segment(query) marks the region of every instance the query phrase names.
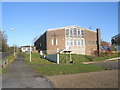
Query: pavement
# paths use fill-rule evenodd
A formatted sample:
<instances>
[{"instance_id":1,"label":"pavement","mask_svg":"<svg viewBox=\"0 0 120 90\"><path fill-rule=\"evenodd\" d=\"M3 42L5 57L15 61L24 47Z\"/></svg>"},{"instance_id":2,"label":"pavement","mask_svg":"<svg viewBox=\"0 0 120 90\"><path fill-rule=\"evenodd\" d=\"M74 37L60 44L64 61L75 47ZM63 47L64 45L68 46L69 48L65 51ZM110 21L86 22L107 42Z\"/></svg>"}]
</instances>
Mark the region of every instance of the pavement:
<instances>
[{"instance_id":1,"label":"pavement","mask_svg":"<svg viewBox=\"0 0 120 90\"><path fill-rule=\"evenodd\" d=\"M21 54L18 54L17 60L16 58L15 61L8 66L8 71L7 73L2 75L2 88L52 88L52 85L51 84L48 80L48 79L43 76L39 74L34 71L33 70L30 66L25 63L24 58Z\"/></svg>"}]
</instances>

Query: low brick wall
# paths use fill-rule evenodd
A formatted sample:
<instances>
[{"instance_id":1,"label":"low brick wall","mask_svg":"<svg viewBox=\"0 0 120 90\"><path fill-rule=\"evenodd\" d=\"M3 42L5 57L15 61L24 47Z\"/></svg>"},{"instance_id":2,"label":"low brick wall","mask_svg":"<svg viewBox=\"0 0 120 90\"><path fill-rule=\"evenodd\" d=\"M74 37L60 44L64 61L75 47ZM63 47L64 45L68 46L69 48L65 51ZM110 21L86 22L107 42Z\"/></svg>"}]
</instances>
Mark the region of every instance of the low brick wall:
<instances>
[{"instance_id":1,"label":"low brick wall","mask_svg":"<svg viewBox=\"0 0 120 90\"><path fill-rule=\"evenodd\" d=\"M51 61L55 62L59 64L59 54L49 54L45 56L45 58Z\"/></svg>"}]
</instances>

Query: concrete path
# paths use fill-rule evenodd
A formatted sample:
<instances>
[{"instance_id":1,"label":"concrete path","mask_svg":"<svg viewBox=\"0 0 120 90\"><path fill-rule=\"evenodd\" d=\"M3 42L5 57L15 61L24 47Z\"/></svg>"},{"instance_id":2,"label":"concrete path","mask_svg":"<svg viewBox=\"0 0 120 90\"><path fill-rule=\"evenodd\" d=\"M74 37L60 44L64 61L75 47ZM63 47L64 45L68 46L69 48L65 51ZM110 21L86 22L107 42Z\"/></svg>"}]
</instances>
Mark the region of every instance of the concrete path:
<instances>
[{"instance_id":1,"label":"concrete path","mask_svg":"<svg viewBox=\"0 0 120 90\"><path fill-rule=\"evenodd\" d=\"M52 76L48 76L48 77L54 84L56 88L118 88L118 70L109 70L111 71L107 71L93 72L88 73L72 74L64 75Z\"/></svg>"},{"instance_id":2,"label":"concrete path","mask_svg":"<svg viewBox=\"0 0 120 90\"><path fill-rule=\"evenodd\" d=\"M25 63L24 60L23 56L20 54L19 53L17 59L15 59L15 60L12 64L8 66L8 72L5 74L3 74L2 79L2 87L5 88L52 88L51 84L49 83L47 79L37 73L34 72L32 68Z\"/></svg>"}]
</instances>

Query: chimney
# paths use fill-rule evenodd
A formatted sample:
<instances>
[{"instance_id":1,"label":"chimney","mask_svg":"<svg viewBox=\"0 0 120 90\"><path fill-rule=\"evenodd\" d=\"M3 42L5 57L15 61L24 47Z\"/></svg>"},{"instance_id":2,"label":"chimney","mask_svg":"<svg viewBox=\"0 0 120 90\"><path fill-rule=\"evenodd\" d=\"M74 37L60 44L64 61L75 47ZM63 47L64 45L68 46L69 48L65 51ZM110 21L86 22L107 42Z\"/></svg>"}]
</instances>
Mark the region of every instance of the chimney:
<instances>
[{"instance_id":1,"label":"chimney","mask_svg":"<svg viewBox=\"0 0 120 90\"><path fill-rule=\"evenodd\" d=\"M97 48L98 56L99 58L100 48L100 28L98 28L96 29L97 33Z\"/></svg>"}]
</instances>

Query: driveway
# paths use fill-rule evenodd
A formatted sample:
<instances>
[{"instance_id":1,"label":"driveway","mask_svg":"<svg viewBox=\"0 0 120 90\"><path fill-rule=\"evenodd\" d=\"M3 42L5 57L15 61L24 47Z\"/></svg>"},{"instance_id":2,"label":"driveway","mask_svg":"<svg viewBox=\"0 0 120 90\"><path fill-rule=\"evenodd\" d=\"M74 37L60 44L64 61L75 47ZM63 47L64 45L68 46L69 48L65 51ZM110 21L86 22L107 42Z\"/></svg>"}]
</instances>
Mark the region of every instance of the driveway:
<instances>
[{"instance_id":1,"label":"driveway","mask_svg":"<svg viewBox=\"0 0 120 90\"><path fill-rule=\"evenodd\" d=\"M13 63L8 66L8 71L7 73L2 75L2 87L5 88L52 88L51 84L50 84L46 78L41 75L40 75L34 71L33 70L33 69L24 62L24 59L22 55L20 54L18 54L18 56Z\"/></svg>"}]
</instances>

